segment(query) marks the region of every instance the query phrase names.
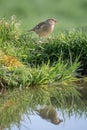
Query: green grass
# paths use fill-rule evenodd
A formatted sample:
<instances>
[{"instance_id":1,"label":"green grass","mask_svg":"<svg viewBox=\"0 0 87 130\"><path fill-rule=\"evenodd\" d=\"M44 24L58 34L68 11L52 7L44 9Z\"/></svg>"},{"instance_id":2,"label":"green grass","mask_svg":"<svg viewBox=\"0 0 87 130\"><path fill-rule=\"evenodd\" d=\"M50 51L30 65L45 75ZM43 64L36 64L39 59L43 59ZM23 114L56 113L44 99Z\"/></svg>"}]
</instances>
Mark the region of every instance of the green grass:
<instances>
[{"instance_id":1,"label":"green grass","mask_svg":"<svg viewBox=\"0 0 87 130\"><path fill-rule=\"evenodd\" d=\"M4 80L5 84L7 84L8 87L12 86L17 87L21 85L24 87L25 86L32 86L37 85L48 84L55 81L59 82L60 80L67 79L66 77L70 78L72 80L74 76L73 76L76 71L77 68L79 67L78 58L81 52L82 48L81 46L83 42L86 42L86 36L81 32L76 32L74 31L63 34L62 33L56 38L52 38L45 41L42 44L38 41L30 36L24 35L19 34L20 30L17 25L18 25L17 21L16 20L11 18L9 21L5 21L5 19L1 19L0 32L0 49L1 49L0 53L1 55L0 59L1 65L0 63L1 72L1 76ZM80 44L79 51L74 49L77 49L78 42ZM77 55L76 52L76 51L77 51Z\"/></svg>"},{"instance_id":2,"label":"green grass","mask_svg":"<svg viewBox=\"0 0 87 130\"><path fill-rule=\"evenodd\" d=\"M23 87L21 88L30 87L34 87L40 85L52 85L56 83L57 84L62 84L60 83L64 81L64 82L71 81L75 80L75 76L74 78L75 72L79 64L76 62L71 65L71 66L68 64L64 64L63 62L59 61L59 62L54 65L55 66L50 66L48 62L48 64L42 64L41 66L33 67L33 68L26 66L15 68L16 67L11 67L9 68L4 66L0 66L0 69L1 73L0 71L1 83L4 84L0 86L3 87L3 86L9 88L20 87L18 88Z\"/></svg>"},{"instance_id":3,"label":"green grass","mask_svg":"<svg viewBox=\"0 0 87 130\"><path fill-rule=\"evenodd\" d=\"M21 31L18 25L18 24L17 20L13 17L11 19L7 21L3 18L0 22L0 55L1 53L0 60L0 67L1 71L0 74L2 81L3 86L5 84L9 87L18 87L22 86L23 87L30 86L34 86L38 85L47 84L54 82L59 82L64 80L65 79L73 79L76 72L80 66L86 66L87 62L86 63L85 59L87 55L87 43L87 38L86 33L81 30L74 30L61 33L56 37L53 37L44 41L42 42L44 43L40 43L39 40L34 38L30 35L25 35L21 34ZM4 81L6 83L3 83L3 79Z\"/></svg>"}]
</instances>

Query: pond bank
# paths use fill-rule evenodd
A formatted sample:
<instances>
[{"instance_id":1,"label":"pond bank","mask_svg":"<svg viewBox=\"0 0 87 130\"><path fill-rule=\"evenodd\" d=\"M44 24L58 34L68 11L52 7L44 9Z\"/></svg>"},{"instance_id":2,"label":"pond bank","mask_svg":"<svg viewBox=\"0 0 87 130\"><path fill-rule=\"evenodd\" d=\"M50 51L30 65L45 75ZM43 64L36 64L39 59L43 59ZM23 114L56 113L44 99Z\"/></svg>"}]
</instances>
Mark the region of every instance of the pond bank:
<instances>
[{"instance_id":1,"label":"pond bank","mask_svg":"<svg viewBox=\"0 0 87 130\"><path fill-rule=\"evenodd\" d=\"M86 32L80 29L78 30L72 29L74 30L59 33L57 36L47 39L41 43L40 41L34 38L30 35L25 35L21 33L21 29L17 26L16 27L17 23L16 19L9 19L7 22L5 19L1 19L0 22L0 89L4 88L4 86L11 88L16 87L24 87L48 84L52 83L56 81L60 83L62 81L66 79L70 79L72 80L74 79L77 72L81 75L87 74L86 73L86 69L87 63L85 59L86 59L87 55L87 37Z\"/></svg>"}]
</instances>

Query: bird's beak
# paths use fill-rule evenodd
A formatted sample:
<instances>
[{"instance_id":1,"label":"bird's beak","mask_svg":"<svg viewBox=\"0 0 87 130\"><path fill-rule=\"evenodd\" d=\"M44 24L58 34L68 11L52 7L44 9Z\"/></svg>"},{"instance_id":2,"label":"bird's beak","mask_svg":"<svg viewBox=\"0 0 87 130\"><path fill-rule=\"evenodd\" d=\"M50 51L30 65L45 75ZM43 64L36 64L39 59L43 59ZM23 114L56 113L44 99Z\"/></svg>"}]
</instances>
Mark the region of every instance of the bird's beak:
<instances>
[{"instance_id":1,"label":"bird's beak","mask_svg":"<svg viewBox=\"0 0 87 130\"><path fill-rule=\"evenodd\" d=\"M55 20L55 24L56 23L59 21Z\"/></svg>"}]
</instances>

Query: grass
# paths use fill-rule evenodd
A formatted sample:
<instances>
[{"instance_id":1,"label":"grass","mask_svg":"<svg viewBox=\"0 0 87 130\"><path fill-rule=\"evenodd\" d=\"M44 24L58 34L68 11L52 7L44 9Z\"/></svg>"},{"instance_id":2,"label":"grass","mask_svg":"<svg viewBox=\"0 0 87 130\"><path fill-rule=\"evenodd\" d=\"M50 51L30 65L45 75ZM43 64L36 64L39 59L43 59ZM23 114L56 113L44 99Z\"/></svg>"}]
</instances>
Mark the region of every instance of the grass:
<instances>
[{"instance_id":1,"label":"grass","mask_svg":"<svg viewBox=\"0 0 87 130\"><path fill-rule=\"evenodd\" d=\"M53 37L44 41L43 41L42 45L37 39L34 38L30 35L25 35L21 34L21 31L18 25L20 25L19 24L13 15L7 22L5 19L1 19L0 22L0 71L1 69L0 75L1 83L1 87L7 85L7 88L12 87L18 87L23 86L21 87L31 86L35 86L44 84L48 84L62 81L66 79L74 79L75 77L76 69L77 71L80 66L86 66L87 63L86 63L85 59L87 55L87 48L86 44L87 42L87 37L85 32L78 30L74 30L62 33L60 33L57 37Z\"/></svg>"},{"instance_id":2,"label":"grass","mask_svg":"<svg viewBox=\"0 0 87 130\"><path fill-rule=\"evenodd\" d=\"M55 66L50 66L48 62L48 64L42 64L41 66L35 67L31 68L33 67L24 66L15 68L16 67L8 67L10 68L3 66L2 68L1 66L1 71L0 76L2 81L1 84L4 84L0 86L2 87L6 85L7 88L21 87L20 86L24 88L24 87L28 87L32 86L31 87L39 85L47 85L51 84L51 85L56 82L57 83L61 83L59 82L70 80L68 79L72 80L70 81L75 80L75 76L74 78L76 68L78 67L76 61L75 64L74 62L72 66L68 66L68 64L63 65L65 64L63 63L59 62L54 65Z\"/></svg>"}]
</instances>

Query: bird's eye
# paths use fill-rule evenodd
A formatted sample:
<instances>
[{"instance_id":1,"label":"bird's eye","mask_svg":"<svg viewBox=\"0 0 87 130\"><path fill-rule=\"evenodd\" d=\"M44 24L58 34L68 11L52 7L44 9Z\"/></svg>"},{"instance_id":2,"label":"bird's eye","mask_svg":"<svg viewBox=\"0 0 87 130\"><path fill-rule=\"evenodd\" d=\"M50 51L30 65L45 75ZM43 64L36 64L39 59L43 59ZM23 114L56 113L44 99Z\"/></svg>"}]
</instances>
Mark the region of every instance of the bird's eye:
<instances>
[{"instance_id":1,"label":"bird's eye","mask_svg":"<svg viewBox=\"0 0 87 130\"><path fill-rule=\"evenodd\" d=\"M36 28L39 29L41 27L37 25Z\"/></svg>"}]
</instances>

